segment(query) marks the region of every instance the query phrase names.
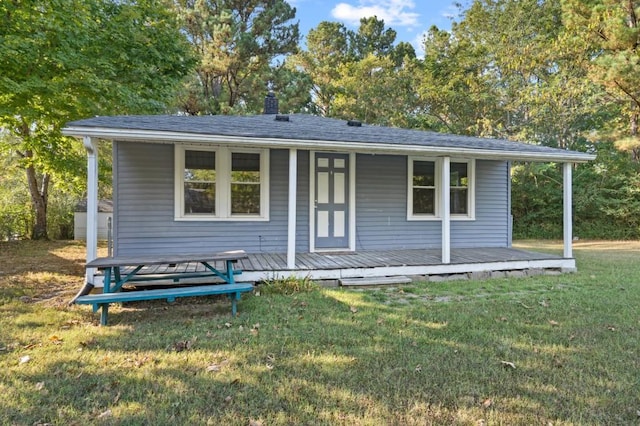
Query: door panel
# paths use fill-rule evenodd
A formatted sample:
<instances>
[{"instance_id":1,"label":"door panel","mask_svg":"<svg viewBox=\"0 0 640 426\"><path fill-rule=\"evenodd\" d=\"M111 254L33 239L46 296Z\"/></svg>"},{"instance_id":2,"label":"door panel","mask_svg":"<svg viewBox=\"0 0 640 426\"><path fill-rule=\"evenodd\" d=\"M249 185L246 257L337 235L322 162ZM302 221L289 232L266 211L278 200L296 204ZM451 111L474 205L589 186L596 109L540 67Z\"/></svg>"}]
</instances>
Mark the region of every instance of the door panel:
<instances>
[{"instance_id":1,"label":"door panel","mask_svg":"<svg viewBox=\"0 0 640 426\"><path fill-rule=\"evenodd\" d=\"M348 239L349 231L349 160L349 154L342 154L316 153L315 158L315 228L314 232L315 240L315 247L321 249L337 248L344 249L349 247Z\"/></svg>"}]
</instances>

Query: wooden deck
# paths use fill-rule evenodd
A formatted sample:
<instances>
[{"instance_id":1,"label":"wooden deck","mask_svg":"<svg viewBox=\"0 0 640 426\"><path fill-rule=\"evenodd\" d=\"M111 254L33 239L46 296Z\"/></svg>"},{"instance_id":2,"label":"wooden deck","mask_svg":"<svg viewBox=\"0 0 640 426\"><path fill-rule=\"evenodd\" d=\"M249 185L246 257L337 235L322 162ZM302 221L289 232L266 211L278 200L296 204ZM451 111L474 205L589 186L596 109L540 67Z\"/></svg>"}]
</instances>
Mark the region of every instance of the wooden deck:
<instances>
[{"instance_id":1,"label":"wooden deck","mask_svg":"<svg viewBox=\"0 0 640 426\"><path fill-rule=\"evenodd\" d=\"M287 269L285 253L250 253L247 258L238 261L236 267L244 272L235 279L239 281L249 281L256 282L277 277L294 276L302 278L307 277L317 280L339 280L343 278L445 275L508 271L549 269L567 271L575 271L575 260L563 258L552 254L534 252L510 248L476 248L472 249L453 249L451 253L451 264L442 264L440 258L440 250L422 250L414 249L377 251L300 253L296 255L296 269ZM160 274L204 271L204 267L196 262L173 265L155 265L144 269L138 274ZM217 262L214 267L225 267Z\"/></svg>"}]
</instances>

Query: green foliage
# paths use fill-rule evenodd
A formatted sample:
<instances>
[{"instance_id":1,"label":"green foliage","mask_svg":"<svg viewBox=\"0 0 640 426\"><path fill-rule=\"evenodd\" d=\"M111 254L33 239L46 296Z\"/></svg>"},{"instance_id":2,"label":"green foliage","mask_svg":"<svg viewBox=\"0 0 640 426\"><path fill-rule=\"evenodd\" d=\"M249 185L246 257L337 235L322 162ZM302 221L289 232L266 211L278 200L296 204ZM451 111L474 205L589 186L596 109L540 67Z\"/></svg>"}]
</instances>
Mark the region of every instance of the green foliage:
<instances>
[{"instance_id":1,"label":"green foliage","mask_svg":"<svg viewBox=\"0 0 640 426\"><path fill-rule=\"evenodd\" d=\"M188 45L165 1L150 0L130 1L92 0L54 0L48 1L0 2L0 70L0 128L6 138L0 149L16 153L15 158L27 174L27 181L34 212L33 238L47 238L46 217L50 182L73 187L79 186L83 168L83 151L78 141L62 136L61 129L68 121L98 114L163 112L177 85L193 64Z\"/></svg>"},{"instance_id":2,"label":"green foliage","mask_svg":"<svg viewBox=\"0 0 640 426\"><path fill-rule=\"evenodd\" d=\"M613 95L608 100L620 107L624 119L610 122L608 128L601 133L621 142L620 147L629 151L636 161L640 161L640 53L638 46L640 39L640 23L638 19L640 11L640 1L598 0L563 0L563 16L568 32L576 44L582 44L589 53L591 60L584 63L584 68L589 72L589 76Z\"/></svg>"},{"instance_id":3,"label":"green foliage","mask_svg":"<svg viewBox=\"0 0 640 426\"><path fill-rule=\"evenodd\" d=\"M205 114L259 112L273 71L272 64L277 57L295 52L299 38L298 24L293 22L296 10L283 0L268 1L262 0L225 0L201 1L179 0L174 2L182 27L199 59L199 64L178 100L180 109L190 114Z\"/></svg>"},{"instance_id":4,"label":"green foliage","mask_svg":"<svg viewBox=\"0 0 640 426\"><path fill-rule=\"evenodd\" d=\"M613 143L596 144L598 158L591 164L581 164L575 167L573 175L573 191L574 235L580 238L615 239L640 239L640 165L632 161L629 156L616 150ZM562 216L562 169L560 165L527 163L515 165L512 175L512 208L514 227L514 238L562 238L563 227Z\"/></svg>"},{"instance_id":5,"label":"green foliage","mask_svg":"<svg viewBox=\"0 0 640 426\"><path fill-rule=\"evenodd\" d=\"M289 66L307 74L311 82L312 95L308 110L319 115L361 120L371 124L408 126L408 117L415 108L415 83L419 70L414 49L405 43L395 45L396 31L385 27L384 21L374 17L360 19L360 27L355 32L348 29L342 23L324 21L309 32L306 42L308 48L292 57Z\"/></svg>"},{"instance_id":6,"label":"green foliage","mask_svg":"<svg viewBox=\"0 0 640 426\"><path fill-rule=\"evenodd\" d=\"M292 276L284 277L277 277L275 276L262 282L259 288L264 294L272 294L291 295L301 293L313 292L319 289L318 285L309 278L308 276L304 278L297 278Z\"/></svg>"}]
</instances>

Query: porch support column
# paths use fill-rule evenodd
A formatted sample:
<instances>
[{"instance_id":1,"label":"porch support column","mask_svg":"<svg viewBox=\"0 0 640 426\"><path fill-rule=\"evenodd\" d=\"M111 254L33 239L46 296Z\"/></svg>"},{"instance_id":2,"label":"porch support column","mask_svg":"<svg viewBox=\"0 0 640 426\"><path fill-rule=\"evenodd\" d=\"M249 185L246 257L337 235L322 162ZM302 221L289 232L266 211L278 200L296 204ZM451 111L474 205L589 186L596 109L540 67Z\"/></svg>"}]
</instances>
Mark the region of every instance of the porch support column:
<instances>
[{"instance_id":1,"label":"porch support column","mask_svg":"<svg viewBox=\"0 0 640 426\"><path fill-rule=\"evenodd\" d=\"M573 163L563 163L563 218L564 258L572 258L572 238L573 240L572 231L572 169Z\"/></svg>"},{"instance_id":2,"label":"porch support column","mask_svg":"<svg viewBox=\"0 0 640 426\"><path fill-rule=\"evenodd\" d=\"M87 196L86 229L86 261L88 262L97 258L98 226L98 141L86 136L83 139L83 144L88 153L87 162ZM87 283L94 284L95 268L87 268L85 279Z\"/></svg>"},{"instance_id":3,"label":"porch support column","mask_svg":"<svg viewBox=\"0 0 640 426\"><path fill-rule=\"evenodd\" d=\"M441 242L442 250L442 258L441 260L443 264L449 264L451 252L450 247L450 157L443 157L441 172L441 182L440 205L440 214L442 222L442 244Z\"/></svg>"},{"instance_id":4,"label":"porch support column","mask_svg":"<svg viewBox=\"0 0 640 426\"><path fill-rule=\"evenodd\" d=\"M297 214L296 210L297 198L297 149L289 149L289 186L288 191L289 195L288 200L288 235L287 258L287 269L295 269L296 245L296 224Z\"/></svg>"}]
</instances>

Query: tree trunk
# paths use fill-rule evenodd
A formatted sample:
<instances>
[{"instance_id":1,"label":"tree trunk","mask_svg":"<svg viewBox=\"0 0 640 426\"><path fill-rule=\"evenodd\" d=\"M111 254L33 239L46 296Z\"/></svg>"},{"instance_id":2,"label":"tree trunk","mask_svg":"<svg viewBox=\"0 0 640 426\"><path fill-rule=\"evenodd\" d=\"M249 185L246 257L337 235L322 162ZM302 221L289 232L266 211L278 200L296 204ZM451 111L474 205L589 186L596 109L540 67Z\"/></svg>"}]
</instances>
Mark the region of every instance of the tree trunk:
<instances>
[{"instance_id":1,"label":"tree trunk","mask_svg":"<svg viewBox=\"0 0 640 426\"><path fill-rule=\"evenodd\" d=\"M636 109L632 112L631 116L630 125L630 132L632 137L636 140L638 140L639 113L637 112L640 107L639 105L635 105ZM631 148L631 153L633 161L637 162L640 161L640 147L636 146Z\"/></svg>"},{"instance_id":2,"label":"tree trunk","mask_svg":"<svg viewBox=\"0 0 640 426\"><path fill-rule=\"evenodd\" d=\"M37 240L48 239L47 224L47 214L48 190L50 177L47 173L43 174L40 184L38 182L38 178L34 166L30 164L26 169L26 173L28 182L31 200L35 216L35 221L32 232L32 239ZM27 157L33 154L27 153Z\"/></svg>"}]
</instances>

